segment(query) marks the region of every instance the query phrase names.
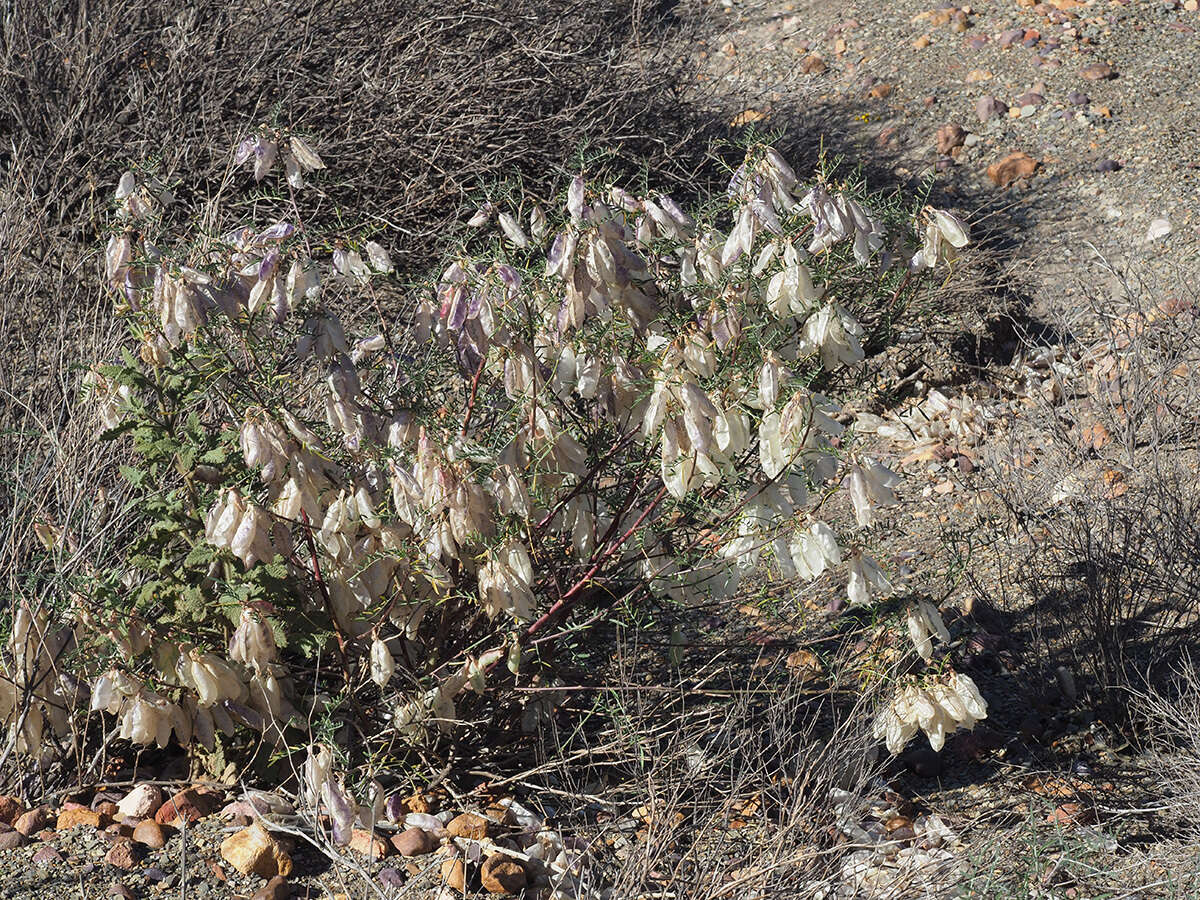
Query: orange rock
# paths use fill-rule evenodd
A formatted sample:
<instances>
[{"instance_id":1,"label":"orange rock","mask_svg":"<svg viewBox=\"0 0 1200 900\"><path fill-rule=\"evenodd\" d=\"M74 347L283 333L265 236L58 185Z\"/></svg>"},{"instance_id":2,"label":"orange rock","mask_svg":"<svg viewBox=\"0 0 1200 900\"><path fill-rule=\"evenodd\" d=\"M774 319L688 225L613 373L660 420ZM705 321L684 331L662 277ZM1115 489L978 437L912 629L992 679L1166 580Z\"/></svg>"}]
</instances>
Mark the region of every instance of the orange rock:
<instances>
[{"instance_id":1,"label":"orange rock","mask_svg":"<svg viewBox=\"0 0 1200 900\"><path fill-rule=\"evenodd\" d=\"M73 809L65 809L58 815L55 827L57 831L63 831L81 825L98 829L101 825L101 817L99 813L85 808L75 808Z\"/></svg>"},{"instance_id":2,"label":"orange rock","mask_svg":"<svg viewBox=\"0 0 1200 900\"><path fill-rule=\"evenodd\" d=\"M440 868L440 872L443 883L461 893L465 893L465 867L462 859L458 857L452 857L443 861Z\"/></svg>"},{"instance_id":3,"label":"orange rock","mask_svg":"<svg viewBox=\"0 0 1200 900\"><path fill-rule=\"evenodd\" d=\"M174 824L179 819L185 819L188 824L193 823L212 814L219 804L219 795L192 787L179 792L161 806L154 817L160 825Z\"/></svg>"},{"instance_id":4,"label":"orange rock","mask_svg":"<svg viewBox=\"0 0 1200 900\"><path fill-rule=\"evenodd\" d=\"M1000 188L1006 188L1019 179L1027 178L1035 172L1039 165L1038 161L1022 151L1018 151L1010 154L998 162L988 167L987 172L990 179Z\"/></svg>"},{"instance_id":5,"label":"orange rock","mask_svg":"<svg viewBox=\"0 0 1200 900\"><path fill-rule=\"evenodd\" d=\"M480 873L482 886L493 894L516 894L525 888L527 881L526 872L518 861L501 853L496 853L485 860Z\"/></svg>"},{"instance_id":6,"label":"orange rock","mask_svg":"<svg viewBox=\"0 0 1200 900\"><path fill-rule=\"evenodd\" d=\"M480 840L488 836L491 824L487 819L480 815L473 813L463 813L451 820L446 827L447 833L454 837L459 837L471 840Z\"/></svg>"},{"instance_id":7,"label":"orange rock","mask_svg":"<svg viewBox=\"0 0 1200 900\"><path fill-rule=\"evenodd\" d=\"M373 860L380 859L388 855L392 846L371 831L356 828L352 830L351 838L348 845L350 849Z\"/></svg>"}]
</instances>

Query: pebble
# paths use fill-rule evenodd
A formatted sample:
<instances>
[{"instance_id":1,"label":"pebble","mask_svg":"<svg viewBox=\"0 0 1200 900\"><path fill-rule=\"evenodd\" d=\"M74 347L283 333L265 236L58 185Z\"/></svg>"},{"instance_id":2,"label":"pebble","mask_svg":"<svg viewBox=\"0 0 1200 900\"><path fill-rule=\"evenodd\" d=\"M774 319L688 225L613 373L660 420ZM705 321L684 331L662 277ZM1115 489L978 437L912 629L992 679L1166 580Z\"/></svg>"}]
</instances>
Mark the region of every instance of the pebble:
<instances>
[{"instance_id":1,"label":"pebble","mask_svg":"<svg viewBox=\"0 0 1200 900\"><path fill-rule=\"evenodd\" d=\"M1015 104L1022 107L1031 105L1036 107L1044 104L1045 100L1043 95L1035 91L1028 91L1016 99Z\"/></svg>"},{"instance_id":2,"label":"pebble","mask_svg":"<svg viewBox=\"0 0 1200 900\"><path fill-rule=\"evenodd\" d=\"M131 890L125 885L119 882L115 882L109 887L108 896L125 898L125 900L134 900L135 896Z\"/></svg>"},{"instance_id":3,"label":"pebble","mask_svg":"<svg viewBox=\"0 0 1200 900\"><path fill-rule=\"evenodd\" d=\"M408 829L392 838L391 842L396 851L403 856L408 857L427 854L436 849L440 843L435 836L420 828L413 827Z\"/></svg>"},{"instance_id":4,"label":"pebble","mask_svg":"<svg viewBox=\"0 0 1200 900\"><path fill-rule=\"evenodd\" d=\"M12 796L4 795L0 795L0 822L11 826L16 820L25 810L24 804Z\"/></svg>"},{"instance_id":5,"label":"pebble","mask_svg":"<svg viewBox=\"0 0 1200 900\"><path fill-rule=\"evenodd\" d=\"M14 824L15 830L28 837L43 829L54 820L48 807L41 806L28 811L19 816Z\"/></svg>"},{"instance_id":6,"label":"pebble","mask_svg":"<svg viewBox=\"0 0 1200 900\"><path fill-rule=\"evenodd\" d=\"M1090 97L1086 94L1077 91L1073 91L1068 94L1067 99L1072 105L1081 106L1088 104L1090 101Z\"/></svg>"},{"instance_id":7,"label":"pebble","mask_svg":"<svg viewBox=\"0 0 1200 900\"><path fill-rule=\"evenodd\" d=\"M391 849L391 845L372 832L365 829L356 828L352 831L348 849L367 857L372 861L380 859L388 855Z\"/></svg>"},{"instance_id":8,"label":"pebble","mask_svg":"<svg viewBox=\"0 0 1200 900\"><path fill-rule=\"evenodd\" d=\"M527 882L526 872L518 861L502 853L495 853L485 860L479 872L483 888L494 894L514 894L523 890Z\"/></svg>"},{"instance_id":9,"label":"pebble","mask_svg":"<svg viewBox=\"0 0 1200 900\"><path fill-rule=\"evenodd\" d=\"M446 885L460 893L465 893L465 867L462 859L458 857L451 857L443 861L440 867L441 880Z\"/></svg>"},{"instance_id":10,"label":"pebble","mask_svg":"<svg viewBox=\"0 0 1200 900\"><path fill-rule=\"evenodd\" d=\"M1010 46L1018 40L1023 38L1024 34L1024 29L1020 28L1012 28L1004 31L1000 34L998 40L999 44L1002 48L1006 48Z\"/></svg>"},{"instance_id":11,"label":"pebble","mask_svg":"<svg viewBox=\"0 0 1200 900\"><path fill-rule=\"evenodd\" d=\"M985 122L1003 115L1007 112L1008 108L1006 104L994 97L989 95L985 95L978 100L976 106L976 112L980 122Z\"/></svg>"},{"instance_id":12,"label":"pebble","mask_svg":"<svg viewBox=\"0 0 1200 900\"><path fill-rule=\"evenodd\" d=\"M138 824L132 831L132 840L151 849L160 849L166 845L167 837L163 827L153 820L147 819Z\"/></svg>"},{"instance_id":13,"label":"pebble","mask_svg":"<svg viewBox=\"0 0 1200 900\"><path fill-rule=\"evenodd\" d=\"M65 857L53 846L47 845L40 848L33 856L33 862L39 866L43 866L63 862Z\"/></svg>"},{"instance_id":14,"label":"pebble","mask_svg":"<svg viewBox=\"0 0 1200 900\"><path fill-rule=\"evenodd\" d=\"M1169 221L1165 218L1155 218L1150 224L1145 237L1146 242L1151 242L1167 236L1171 233L1172 227Z\"/></svg>"},{"instance_id":15,"label":"pebble","mask_svg":"<svg viewBox=\"0 0 1200 900\"><path fill-rule=\"evenodd\" d=\"M0 851L15 849L29 843L29 837L18 831L14 830L0 834Z\"/></svg>"},{"instance_id":16,"label":"pebble","mask_svg":"<svg viewBox=\"0 0 1200 900\"><path fill-rule=\"evenodd\" d=\"M273 877L257 891L252 895L251 900L287 900L293 895L292 887L281 875Z\"/></svg>"},{"instance_id":17,"label":"pebble","mask_svg":"<svg viewBox=\"0 0 1200 900\"><path fill-rule=\"evenodd\" d=\"M109 865L126 870L134 868L145 855L145 848L140 845L133 843L129 838L118 838L114 843L105 856L104 861Z\"/></svg>"},{"instance_id":18,"label":"pebble","mask_svg":"<svg viewBox=\"0 0 1200 900\"><path fill-rule=\"evenodd\" d=\"M947 155L964 144L966 137L966 130L956 123L947 123L940 127L936 133L935 144L938 154Z\"/></svg>"},{"instance_id":19,"label":"pebble","mask_svg":"<svg viewBox=\"0 0 1200 900\"><path fill-rule=\"evenodd\" d=\"M194 788L189 788L179 792L161 806L155 815L155 820L162 825L174 824L180 818L185 819L190 824L208 816L214 812L220 804L217 795Z\"/></svg>"},{"instance_id":20,"label":"pebble","mask_svg":"<svg viewBox=\"0 0 1200 900\"><path fill-rule=\"evenodd\" d=\"M1119 171L1122 167L1118 161L1111 159L1103 159L1096 163L1095 170L1102 173L1109 173Z\"/></svg>"},{"instance_id":21,"label":"pebble","mask_svg":"<svg viewBox=\"0 0 1200 900\"><path fill-rule=\"evenodd\" d=\"M1110 79L1116 77L1116 72L1109 64L1101 62L1097 62L1084 67L1080 72L1080 76L1085 79L1094 81Z\"/></svg>"},{"instance_id":22,"label":"pebble","mask_svg":"<svg viewBox=\"0 0 1200 900\"><path fill-rule=\"evenodd\" d=\"M167 877L166 873L161 868L155 867L148 867L142 874L145 879L156 883L164 881Z\"/></svg>"},{"instance_id":23,"label":"pebble","mask_svg":"<svg viewBox=\"0 0 1200 900\"><path fill-rule=\"evenodd\" d=\"M1032 175L1038 167L1038 162L1022 151L1015 151L987 168L987 173L989 178L999 187L1003 189L1008 187L1014 182Z\"/></svg>"},{"instance_id":24,"label":"pebble","mask_svg":"<svg viewBox=\"0 0 1200 900\"><path fill-rule=\"evenodd\" d=\"M380 870L378 874L379 881L386 887L399 889L404 887L406 880L403 874L397 869L391 867L387 867Z\"/></svg>"},{"instance_id":25,"label":"pebble","mask_svg":"<svg viewBox=\"0 0 1200 900\"><path fill-rule=\"evenodd\" d=\"M55 828L58 832L82 825L93 829L101 827L101 817L98 812L84 808L65 809L58 815Z\"/></svg>"},{"instance_id":26,"label":"pebble","mask_svg":"<svg viewBox=\"0 0 1200 900\"><path fill-rule=\"evenodd\" d=\"M117 809L122 816L140 819L150 816L156 812L163 803L162 790L156 786L147 784L142 784L132 789L117 805Z\"/></svg>"},{"instance_id":27,"label":"pebble","mask_svg":"<svg viewBox=\"0 0 1200 900\"><path fill-rule=\"evenodd\" d=\"M454 837L459 837L471 840L481 840L489 835L490 824L486 818L474 813L463 813L452 819L446 826L447 833Z\"/></svg>"},{"instance_id":28,"label":"pebble","mask_svg":"<svg viewBox=\"0 0 1200 900\"><path fill-rule=\"evenodd\" d=\"M245 876L253 872L265 878L281 875L286 877L292 870L292 860L279 841L270 834L261 824L256 823L230 835L220 845L221 856Z\"/></svg>"}]
</instances>

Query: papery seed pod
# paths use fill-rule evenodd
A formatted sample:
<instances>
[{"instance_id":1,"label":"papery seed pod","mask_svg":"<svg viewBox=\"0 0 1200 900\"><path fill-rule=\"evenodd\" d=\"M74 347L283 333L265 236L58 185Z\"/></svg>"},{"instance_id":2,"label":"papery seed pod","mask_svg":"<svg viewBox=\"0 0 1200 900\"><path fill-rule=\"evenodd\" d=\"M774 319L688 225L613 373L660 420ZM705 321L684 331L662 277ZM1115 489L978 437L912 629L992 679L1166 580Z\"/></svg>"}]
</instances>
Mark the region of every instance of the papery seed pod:
<instances>
[{"instance_id":1,"label":"papery seed pod","mask_svg":"<svg viewBox=\"0 0 1200 900\"><path fill-rule=\"evenodd\" d=\"M262 617L249 609L243 608L238 625L229 641L229 658L242 664L256 672L262 672L275 660L277 651L273 633L268 622Z\"/></svg>"},{"instance_id":2,"label":"papery seed pod","mask_svg":"<svg viewBox=\"0 0 1200 900\"><path fill-rule=\"evenodd\" d=\"M527 235L513 216L506 212L500 212L497 218L499 226L509 241L510 241L519 248L527 248L529 244L529 240Z\"/></svg>"},{"instance_id":3,"label":"papery seed pod","mask_svg":"<svg viewBox=\"0 0 1200 900\"><path fill-rule=\"evenodd\" d=\"M292 134L288 139L291 152L302 168L306 171L312 171L322 169L326 167L322 159L304 139Z\"/></svg>"},{"instance_id":4,"label":"papery seed pod","mask_svg":"<svg viewBox=\"0 0 1200 900\"><path fill-rule=\"evenodd\" d=\"M254 159L254 177L256 181L261 181L271 169L278 156L278 143L260 137L255 140L253 147Z\"/></svg>"},{"instance_id":5,"label":"papery seed pod","mask_svg":"<svg viewBox=\"0 0 1200 900\"><path fill-rule=\"evenodd\" d=\"M385 274L390 273L394 271L394 267L390 258L386 250L380 245L373 241L368 241L365 246L371 266L377 272Z\"/></svg>"},{"instance_id":6,"label":"papery seed pod","mask_svg":"<svg viewBox=\"0 0 1200 900\"><path fill-rule=\"evenodd\" d=\"M542 244L546 235L547 221L546 216L540 205L535 204L530 214L530 233L533 238L538 244Z\"/></svg>"},{"instance_id":7,"label":"papery seed pod","mask_svg":"<svg viewBox=\"0 0 1200 900\"><path fill-rule=\"evenodd\" d=\"M370 668L372 680L381 688L386 687L395 671L395 662L385 642L376 637L372 642L370 650Z\"/></svg>"},{"instance_id":8,"label":"papery seed pod","mask_svg":"<svg viewBox=\"0 0 1200 900\"><path fill-rule=\"evenodd\" d=\"M568 188L566 207L571 219L575 222L582 221L585 207L585 183L581 175L576 175L572 180Z\"/></svg>"}]
</instances>

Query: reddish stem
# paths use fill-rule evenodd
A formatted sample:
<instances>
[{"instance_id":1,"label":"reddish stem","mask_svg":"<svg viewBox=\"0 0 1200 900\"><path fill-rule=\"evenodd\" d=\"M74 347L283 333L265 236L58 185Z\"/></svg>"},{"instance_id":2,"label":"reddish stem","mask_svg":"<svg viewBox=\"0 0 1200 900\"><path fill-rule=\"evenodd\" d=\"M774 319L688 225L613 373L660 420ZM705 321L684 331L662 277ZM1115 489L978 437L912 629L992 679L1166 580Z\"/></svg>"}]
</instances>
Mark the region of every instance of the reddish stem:
<instances>
[{"instance_id":1,"label":"reddish stem","mask_svg":"<svg viewBox=\"0 0 1200 900\"><path fill-rule=\"evenodd\" d=\"M525 637L531 636L541 629L554 617L567 609L577 601L582 591L606 560L630 538L665 496L667 490L664 485L627 531L604 551L589 570L565 593L552 605L550 609L527 629Z\"/></svg>"}]
</instances>

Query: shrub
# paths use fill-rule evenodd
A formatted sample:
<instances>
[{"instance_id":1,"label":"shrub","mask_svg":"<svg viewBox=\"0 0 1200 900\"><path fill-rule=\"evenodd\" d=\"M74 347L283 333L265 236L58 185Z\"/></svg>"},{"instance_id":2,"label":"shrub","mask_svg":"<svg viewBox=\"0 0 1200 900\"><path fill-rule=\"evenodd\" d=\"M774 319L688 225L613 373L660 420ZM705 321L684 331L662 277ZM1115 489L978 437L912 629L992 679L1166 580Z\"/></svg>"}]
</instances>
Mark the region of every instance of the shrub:
<instances>
[{"instance_id":1,"label":"shrub","mask_svg":"<svg viewBox=\"0 0 1200 900\"><path fill-rule=\"evenodd\" d=\"M138 744L205 746L247 730L281 752L308 744L307 791L333 813L336 837L345 840L357 807L335 774L334 745L352 767L378 747L426 743L471 719L518 714L535 728L545 704L510 709L488 688L549 665L555 640L651 597L677 606L736 595L744 578L764 567L789 582L841 568L850 605L866 608L892 587L866 545L878 508L895 504L896 475L858 450L826 394L886 331L927 271L951 261L966 242L965 227L946 213L925 208L919 246L905 227L915 212L825 171L806 187L771 147L753 143L722 196L690 214L663 192L640 194L578 174L549 209L516 191L487 198L470 221L478 231L429 284L399 292L389 252L368 234L334 234L310 225L300 200L325 163L305 138L265 126L239 143L234 166L251 165L256 182L283 175L288 183L286 219L217 233L219 196L182 229L169 192L149 174L121 176L105 274L131 337L120 358L93 366L84 382L105 437L130 453L120 475L129 488L120 554L70 576L64 603L20 608L13 631L14 685L29 689L14 730L32 750L43 730L63 733L72 701L67 680L43 674L65 668L90 680L90 709L116 715L120 736ZM987 714L971 680L932 662L932 637L948 638L935 606L910 604L906 624L928 671L907 678L875 727L894 753L920 728L938 748L946 734ZM843 485L860 532L843 544L819 513ZM44 524L39 533L52 552L88 544L87 521Z\"/></svg>"}]
</instances>

